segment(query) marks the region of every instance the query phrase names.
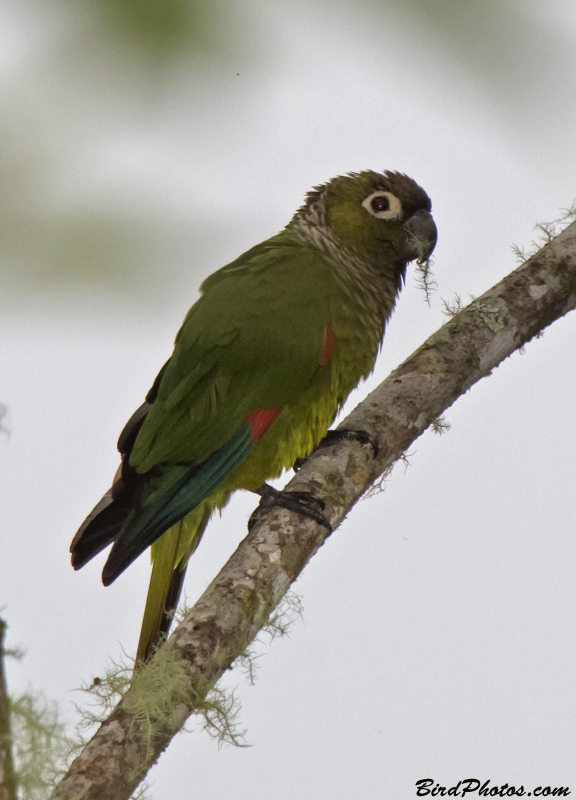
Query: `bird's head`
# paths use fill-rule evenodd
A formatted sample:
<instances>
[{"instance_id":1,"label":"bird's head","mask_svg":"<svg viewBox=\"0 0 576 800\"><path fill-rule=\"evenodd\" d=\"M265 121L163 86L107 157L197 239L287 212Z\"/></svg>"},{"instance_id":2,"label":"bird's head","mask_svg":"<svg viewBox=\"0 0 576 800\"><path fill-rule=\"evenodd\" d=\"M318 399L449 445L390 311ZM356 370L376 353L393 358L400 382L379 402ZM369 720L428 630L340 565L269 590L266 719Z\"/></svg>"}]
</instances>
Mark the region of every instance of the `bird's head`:
<instances>
[{"instance_id":1,"label":"bird's head","mask_svg":"<svg viewBox=\"0 0 576 800\"><path fill-rule=\"evenodd\" d=\"M413 260L424 261L430 256L436 244L437 230L431 211L431 200L423 189L414 181L404 174L388 171L381 173L365 171L335 178L307 195L306 203L297 213L304 215L318 212L319 222L327 227L333 236L347 248L364 257L380 269L392 269L403 273L407 263Z\"/></svg>"}]
</instances>

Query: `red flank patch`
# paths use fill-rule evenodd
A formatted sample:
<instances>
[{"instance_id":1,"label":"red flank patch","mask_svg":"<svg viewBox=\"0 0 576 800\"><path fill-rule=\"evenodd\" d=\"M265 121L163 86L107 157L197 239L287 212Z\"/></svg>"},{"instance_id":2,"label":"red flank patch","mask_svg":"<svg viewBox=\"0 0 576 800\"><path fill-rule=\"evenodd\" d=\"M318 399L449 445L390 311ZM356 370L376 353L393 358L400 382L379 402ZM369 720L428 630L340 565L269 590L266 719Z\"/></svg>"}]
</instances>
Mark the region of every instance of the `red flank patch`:
<instances>
[{"instance_id":1,"label":"red flank patch","mask_svg":"<svg viewBox=\"0 0 576 800\"><path fill-rule=\"evenodd\" d=\"M259 439L276 418L281 408L270 408L251 412L246 418L246 422L248 422L250 426L250 438L252 442Z\"/></svg>"},{"instance_id":2,"label":"red flank patch","mask_svg":"<svg viewBox=\"0 0 576 800\"><path fill-rule=\"evenodd\" d=\"M321 357L320 361L320 365L324 365L328 363L332 355L334 349L335 339L335 335L331 325L328 325L326 329L325 336L323 351Z\"/></svg>"}]
</instances>

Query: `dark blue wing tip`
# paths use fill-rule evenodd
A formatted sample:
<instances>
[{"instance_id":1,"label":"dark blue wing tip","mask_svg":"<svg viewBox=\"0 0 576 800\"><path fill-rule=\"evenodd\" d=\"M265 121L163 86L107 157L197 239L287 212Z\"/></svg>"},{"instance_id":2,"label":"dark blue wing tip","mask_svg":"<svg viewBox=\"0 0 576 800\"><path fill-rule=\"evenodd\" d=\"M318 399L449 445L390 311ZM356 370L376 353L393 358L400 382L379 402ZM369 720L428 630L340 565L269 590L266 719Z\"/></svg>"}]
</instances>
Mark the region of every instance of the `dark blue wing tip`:
<instances>
[{"instance_id":1,"label":"dark blue wing tip","mask_svg":"<svg viewBox=\"0 0 576 800\"><path fill-rule=\"evenodd\" d=\"M126 568L167 530L206 499L244 460L254 446L250 438L250 425L243 424L232 438L201 464L187 469L179 480L172 484L169 491L159 498L161 502L151 508L143 505L141 512L135 515L121 530L111 550L102 573L102 581L105 587L111 585Z\"/></svg>"}]
</instances>

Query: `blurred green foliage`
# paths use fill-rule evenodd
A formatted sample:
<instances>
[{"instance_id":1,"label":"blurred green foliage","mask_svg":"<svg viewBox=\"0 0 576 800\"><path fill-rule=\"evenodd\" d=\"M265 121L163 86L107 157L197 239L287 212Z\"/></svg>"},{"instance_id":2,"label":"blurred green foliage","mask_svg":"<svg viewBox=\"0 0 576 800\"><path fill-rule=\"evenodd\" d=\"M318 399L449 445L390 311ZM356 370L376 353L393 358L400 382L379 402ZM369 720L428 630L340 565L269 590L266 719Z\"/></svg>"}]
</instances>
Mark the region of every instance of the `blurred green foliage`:
<instances>
[{"instance_id":1,"label":"blurred green foliage","mask_svg":"<svg viewBox=\"0 0 576 800\"><path fill-rule=\"evenodd\" d=\"M110 32L124 36L149 53L159 56L166 56L184 47L190 50L207 50L218 41L214 26L210 24L209 4L204 0L89 0ZM80 0L80 5L86 5L86 0Z\"/></svg>"},{"instance_id":2,"label":"blurred green foliage","mask_svg":"<svg viewBox=\"0 0 576 800\"><path fill-rule=\"evenodd\" d=\"M527 76L536 81L543 80L546 70L543 66L541 54L546 49L548 59L554 56L553 33L538 23L538 18L533 12L538 3L509 0L392 0L393 4L412 14L419 27L425 30L438 49L449 53L471 74L490 83L490 88L496 97L510 89L522 95L533 85Z\"/></svg>"}]
</instances>

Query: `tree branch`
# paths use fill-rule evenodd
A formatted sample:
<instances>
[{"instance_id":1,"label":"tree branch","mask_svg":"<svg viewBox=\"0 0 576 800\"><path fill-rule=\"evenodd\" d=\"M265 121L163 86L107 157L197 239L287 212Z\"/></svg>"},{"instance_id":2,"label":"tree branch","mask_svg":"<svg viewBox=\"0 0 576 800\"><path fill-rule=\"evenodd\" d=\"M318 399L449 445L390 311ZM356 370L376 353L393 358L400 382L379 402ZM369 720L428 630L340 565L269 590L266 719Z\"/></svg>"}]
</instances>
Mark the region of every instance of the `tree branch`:
<instances>
[{"instance_id":1,"label":"tree branch","mask_svg":"<svg viewBox=\"0 0 576 800\"><path fill-rule=\"evenodd\" d=\"M207 693L250 643L298 576L329 535L323 527L283 509L275 509L249 533L225 566L151 662L136 672L131 689L101 726L52 795L52 800L126 800L192 712L200 710ZM361 496L398 460L415 439L470 387L555 320L576 307L576 223L571 225L510 275L448 321L354 410L339 427L367 431L379 442L379 453L374 459L371 448L349 440L317 451L288 485L289 490L311 491L326 501L326 515L335 529ZM140 682L147 680L157 702L147 717L143 717L136 698ZM170 654L170 680L152 680L166 668L166 654ZM173 678L184 675L185 688Z\"/></svg>"},{"instance_id":2,"label":"tree branch","mask_svg":"<svg viewBox=\"0 0 576 800\"><path fill-rule=\"evenodd\" d=\"M16 781L12 752L12 741L10 719L10 704L4 666L4 658L5 654L4 645L5 634L7 626L5 621L0 618L0 800L17 800Z\"/></svg>"}]
</instances>

